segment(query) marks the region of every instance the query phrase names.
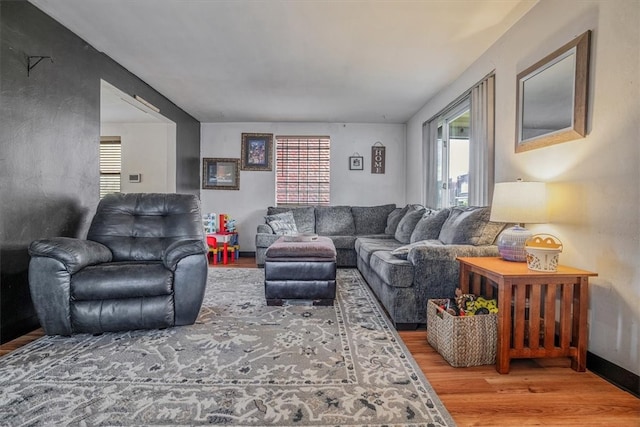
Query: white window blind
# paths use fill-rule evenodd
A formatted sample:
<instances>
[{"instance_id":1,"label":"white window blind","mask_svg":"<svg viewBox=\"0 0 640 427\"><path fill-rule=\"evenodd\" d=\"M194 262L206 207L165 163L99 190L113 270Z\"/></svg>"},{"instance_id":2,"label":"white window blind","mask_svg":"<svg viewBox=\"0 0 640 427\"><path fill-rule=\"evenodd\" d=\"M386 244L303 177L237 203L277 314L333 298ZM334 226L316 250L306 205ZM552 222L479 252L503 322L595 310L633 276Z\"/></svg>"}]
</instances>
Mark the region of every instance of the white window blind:
<instances>
[{"instance_id":1,"label":"white window blind","mask_svg":"<svg viewBox=\"0 0 640 427\"><path fill-rule=\"evenodd\" d=\"M106 194L120 192L121 188L121 142L120 137L101 137L100 146L100 198L102 199Z\"/></svg>"},{"instance_id":2,"label":"white window blind","mask_svg":"<svg viewBox=\"0 0 640 427\"><path fill-rule=\"evenodd\" d=\"M326 136L276 136L276 205L330 205L330 138Z\"/></svg>"}]
</instances>

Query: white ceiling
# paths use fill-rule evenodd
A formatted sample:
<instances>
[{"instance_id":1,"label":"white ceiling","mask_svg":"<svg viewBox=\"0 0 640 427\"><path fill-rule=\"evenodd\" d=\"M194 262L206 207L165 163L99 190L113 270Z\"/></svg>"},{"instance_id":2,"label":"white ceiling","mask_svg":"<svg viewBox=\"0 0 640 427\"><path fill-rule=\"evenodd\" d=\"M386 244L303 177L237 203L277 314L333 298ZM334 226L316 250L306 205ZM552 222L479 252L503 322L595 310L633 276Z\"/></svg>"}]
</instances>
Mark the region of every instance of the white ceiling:
<instances>
[{"instance_id":1,"label":"white ceiling","mask_svg":"<svg viewBox=\"0 0 640 427\"><path fill-rule=\"evenodd\" d=\"M109 56L202 122L331 122L404 123L434 95L452 82L535 4L535 0L172 0L29 0L99 50Z\"/></svg>"}]
</instances>

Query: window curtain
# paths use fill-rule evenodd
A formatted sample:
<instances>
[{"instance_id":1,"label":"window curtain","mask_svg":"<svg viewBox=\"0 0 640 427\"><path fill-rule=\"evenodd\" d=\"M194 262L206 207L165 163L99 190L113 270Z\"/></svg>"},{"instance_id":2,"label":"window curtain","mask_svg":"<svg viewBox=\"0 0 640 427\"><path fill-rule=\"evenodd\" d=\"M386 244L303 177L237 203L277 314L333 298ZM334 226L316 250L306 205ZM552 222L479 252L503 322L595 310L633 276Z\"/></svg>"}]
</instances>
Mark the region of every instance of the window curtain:
<instances>
[{"instance_id":1,"label":"window curtain","mask_svg":"<svg viewBox=\"0 0 640 427\"><path fill-rule=\"evenodd\" d=\"M437 152L438 148L437 139L438 117L437 117L423 124L424 175L423 180L426 186L424 206L432 208L438 207L439 192L437 170L438 172L438 161Z\"/></svg>"},{"instance_id":2,"label":"window curtain","mask_svg":"<svg viewBox=\"0 0 640 427\"><path fill-rule=\"evenodd\" d=\"M494 182L495 136L494 106L495 100L495 76L491 75L471 89L470 132L469 191L469 206L488 206L491 202Z\"/></svg>"}]
</instances>

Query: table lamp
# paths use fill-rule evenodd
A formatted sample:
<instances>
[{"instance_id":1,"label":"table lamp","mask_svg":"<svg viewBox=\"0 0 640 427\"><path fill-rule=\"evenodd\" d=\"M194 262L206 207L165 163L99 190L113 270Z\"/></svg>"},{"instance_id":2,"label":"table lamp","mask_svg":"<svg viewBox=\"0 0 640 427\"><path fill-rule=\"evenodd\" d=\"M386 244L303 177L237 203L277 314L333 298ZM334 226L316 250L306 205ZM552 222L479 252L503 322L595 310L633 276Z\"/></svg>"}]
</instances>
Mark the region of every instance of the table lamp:
<instances>
[{"instance_id":1,"label":"table lamp","mask_svg":"<svg viewBox=\"0 0 640 427\"><path fill-rule=\"evenodd\" d=\"M519 225L504 230L498 237L498 246L499 252L503 259L510 261L526 262L525 241L533 234L524 227L524 223L542 223L547 222L546 185L542 182L526 182L519 180L515 182L495 183L490 220L497 222L515 223Z\"/></svg>"}]
</instances>

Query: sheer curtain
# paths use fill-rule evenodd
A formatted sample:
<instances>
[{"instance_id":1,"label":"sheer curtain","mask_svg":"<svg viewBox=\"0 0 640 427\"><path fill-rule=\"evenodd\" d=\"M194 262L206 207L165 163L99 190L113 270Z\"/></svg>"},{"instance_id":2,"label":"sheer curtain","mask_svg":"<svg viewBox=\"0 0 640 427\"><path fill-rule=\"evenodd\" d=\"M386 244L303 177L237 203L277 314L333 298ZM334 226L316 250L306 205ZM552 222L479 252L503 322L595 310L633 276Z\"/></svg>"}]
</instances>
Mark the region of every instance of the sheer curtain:
<instances>
[{"instance_id":1,"label":"sheer curtain","mask_svg":"<svg viewBox=\"0 0 640 427\"><path fill-rule=\"evenodd\" d=\"M495 76L492 74L481 81L442 111L423 125L424 168L423 179L425 183L425 198L424 205L430 207L443 207L438 205L439 201L438 175L438 145L437 134L438 124L446 114L458 105L466 98L470 98L470 133L469 164L469 197L468 202L470 206L485 206L490 204L493 190L495 154L494 143L494 133Z\"/></svg>"},{"instance_id":2,"label":"sheer curtain","mask_svg":"<svg viewBox=\"0 0 640 427\"><path fill-rule=\"evenodd\" d=\"M491 75L471 89L470 132L469 192L469 206L490 206L494 181L494 161L495 157L494 142L494 86L495 76Z\"/></svg>"},{"instance_id":3,"label":"sheer curtain","mask_svg":"<svg viewBox=\"0 0 640 427\"><path fill-rule=\"evenodd\" d=\"M438 169L438 150L437 137L438 119L437 117L423 124L424 170L425 175L423 181L426 184L424 206L432 208L438 207L439 198L438 179L437 173Z\"/></svg>"}]
</instances>

